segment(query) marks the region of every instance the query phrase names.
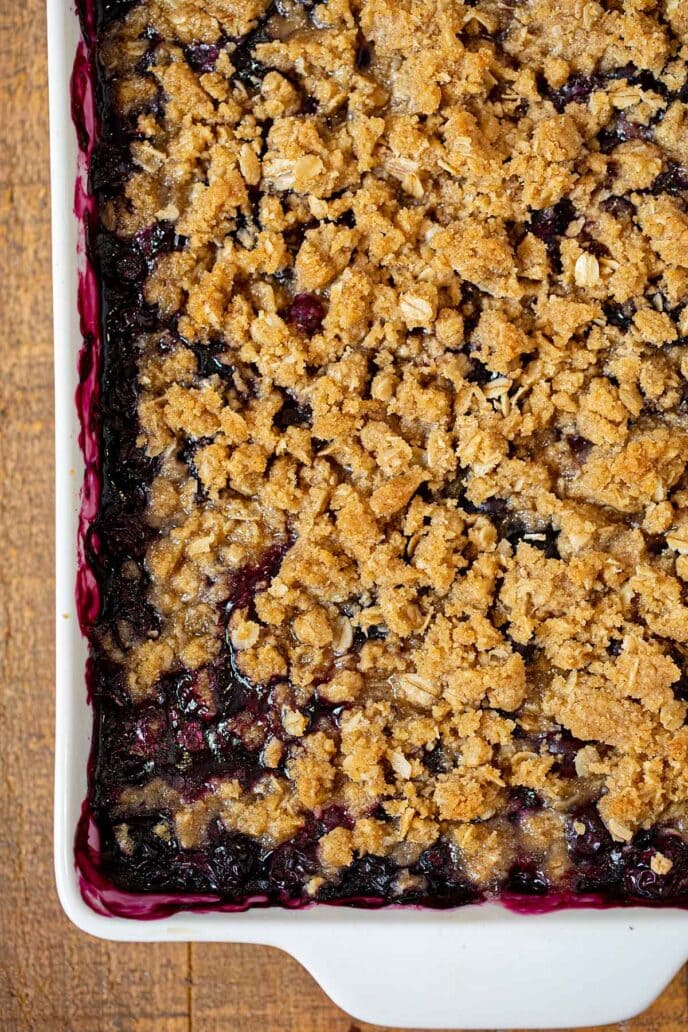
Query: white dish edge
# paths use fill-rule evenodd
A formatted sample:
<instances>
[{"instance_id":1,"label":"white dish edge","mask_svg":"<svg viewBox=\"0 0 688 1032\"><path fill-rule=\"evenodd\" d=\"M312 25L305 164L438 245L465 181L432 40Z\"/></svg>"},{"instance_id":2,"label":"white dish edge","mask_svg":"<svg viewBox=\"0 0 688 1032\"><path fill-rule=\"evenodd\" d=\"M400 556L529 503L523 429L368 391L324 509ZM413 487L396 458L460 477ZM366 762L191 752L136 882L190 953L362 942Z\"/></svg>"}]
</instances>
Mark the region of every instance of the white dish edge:
<instances>
[{"instance_id":1,"label":"white dish edge","mask_svg":"<svg viewBox=\"0 0 688 1032\"><path fill-rule=\"evenodd\" d=\"M77 221L73 213L78 148L70 113L69 82L79 34L77 17L65 0L48 0L48 13L55 364L56 478L56 741L54 837L56 885L63 909L76 926L93 936L120 941L216 941L260 943L284 949L303 964L337 1004L361 1021L407 1028L557 1028L608 1023L626 1019L648 1006L688 956L688 913L678 910L627 909L571 910L522 917L494 904L451 911L405 910L366 911L322 906L302 911L256 910L240 913L188 913L151 921L101 916L82 900L74 860L74 835L86 789L86 774L92 719L84 684L85 643L78 626L75 599L76 541L83 463L77 440L79 428L74 398L77 382L77 357L81 342L77 306Z\"/></svg>"}]
</instances>

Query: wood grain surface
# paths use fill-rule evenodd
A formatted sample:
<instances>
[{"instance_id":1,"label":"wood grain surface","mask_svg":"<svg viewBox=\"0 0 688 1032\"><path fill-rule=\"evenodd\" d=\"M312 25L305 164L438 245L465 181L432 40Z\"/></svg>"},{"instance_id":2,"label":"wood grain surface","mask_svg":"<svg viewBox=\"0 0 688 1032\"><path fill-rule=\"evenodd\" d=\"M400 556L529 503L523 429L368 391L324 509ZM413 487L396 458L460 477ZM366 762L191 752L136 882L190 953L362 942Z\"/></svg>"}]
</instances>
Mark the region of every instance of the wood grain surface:
<instances>
[{"instance_id":1,"label":"wood grain surface","mask_svg":"<svg viewBox=\"0 0 688 1032\"><path fill-rule=\"evenodd\" d=\"M44 0L0 0L0 463L0 879L0 1029L94 1032L183 1032L189 1030L251 1032L366 1032L331 1003L297 962L272 949L234 945L129 945L98 942L73 929L61 912L54 889L51 854L53 697L53 478L48 148ZM684 969L647 1013L622 1027L635 1032L675 1032L688 1028L688 981Z\"/></svg>"}]
</instances>

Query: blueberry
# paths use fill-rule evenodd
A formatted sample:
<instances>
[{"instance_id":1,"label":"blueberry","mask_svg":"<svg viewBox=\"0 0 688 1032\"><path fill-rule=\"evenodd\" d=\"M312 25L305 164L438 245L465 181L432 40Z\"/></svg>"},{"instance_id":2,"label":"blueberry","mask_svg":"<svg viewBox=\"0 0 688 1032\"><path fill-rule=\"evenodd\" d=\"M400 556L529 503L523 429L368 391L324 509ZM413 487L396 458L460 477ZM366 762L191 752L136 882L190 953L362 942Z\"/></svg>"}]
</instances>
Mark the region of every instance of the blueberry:
<instances>
[{"instance_id":1,"label":"blueberry","mask_svg":"<svg viewBox=\"0 0 688 1032\"><path fill-rule=\"evenodd\" d=\"M220 53L220 48L217 44L195 43L184 46L184 53L189 64L193 70L200 74L214 71L216 62Z\"/></svg>"},{"instance_id":2,"label":"blueberry","mask_svg":"<svg viewBox=\"0 0 688 1032\"><path fill-rule=\"evenodd\" d=\"M265 588L278 572L285 554L290 546L290 542L281 542L272 546L265 552L257 563L243 568L234 576L230 598L228 602L228 611L237 608L245 608L252 600L256 592Z\"/></svg>"},{"instance_id":3,"label":"blueberry","mask_svg":"<svg viewBox=\"0 0 688 1032\"><path fill-rule=\"evenodd\" d=\"M600 131L597 137L601 151L606 154L610 153L615 147L622 143L637 139L651 140L653 135L652 127L631 121L622 115L608 126Z\"/></svg>"},{"instance_id":4,"label":"blueberry","mask_svg":"<svg viewBox=\"0 0 688 1032\"><path fill-rule=\"evenodd\" d=\"M148 270L145 259L135 242L129 242L110 234L100 234L96 243L96 256L101 273L107 279L112 281L119 286L125 287L136 285L145 278Z\"/></svg>"},{"instance_id":5,"label":"blueberry","mask_svg":"<svg viewBox=\"0 0 688 1032\"><path fill-rule=\"evenodd\" d=\"M607 649L608 654L613 657L617 657L621 653L623 642L621 638L611 637Z\"/></svg>"},{"instance_id":6,"label":"blueberry","mask_svg":"<svg viewBox=\"0 0 688 1032\"><path fill-rule=\"evenodd\" d=\"M125 716L118 713L107 705L101 710L99 730L98 780L100 793L115 797L121 788L127 785L140 785L150 780L154 775L158 765L167 763L168 739L164 716L150 706L141 712Z\"/></svg>"},{"instance_id":7,"label":"blueberry","mask_svg":"<svg viewBox=\"0 0 688 1032\"><path fill-rule=\"evenodd\" d=\"M423 756L423 761L424 765L429 772L434 775L448 772L452 766L451 762L440 745L436 744L433 749L425 752Z\"/></svg>"},{"instance_id":8,"label":"blueberry","mask_svg":"<svg viewBox=\"0 0 688 1032\"><path fill-rule=\"evenodd\" d=\"M131 514L114 505L103 506L96 522L98 532L102 540L106 541L109 554L120 559L125 558L142 559L153 533L151 528L146 525L138 514Z\"/></svg>"},{"instance_id":9,"label":"blueberry","mask_svg":"<svg viewBox=\"0 0 688 1032\"><path fill-rule=\"evenodd\" d=\"M104 858L112 863L115 883L131 891L209 892L210 888L206 874L190 854L182 853L172 835L160 835L155 829L167 823L161 813L136 817L128 816L126 820L128 847L123 853L115 839L113 827L106 822L100 822L105 831L104 840Z\"/></svg>"},{"instance_id":10,"label":"blueberry","mask_svg":"<svg viewBox=\"0 0 688 1032\"><path fill-rule=\"evenodd\" d=\"M604 823L595 804L590 804L574 812L566 821L565 834L569 854L575 862L595 860L613 847L613 840Z\"/></svg>"},{"instance_id":11,"label":"blueberry","mask_svg":"<svg viewBox=\"0 0 688 1032\"><path fill-rule=\"evenodd\" d=\"M643 842L643 836L637 836L626 856L624 876L624 886L628 896L656 901L688 895L688 843L677 833L669 829L653 829ZM658 853L670 863L669 870L663 871L661 858L656 857Z\"/></svg>"},{"instance_id":12,"label":"blueberry","mask_svg":"<svg viewBox=\"0 0 688 1032\"><path fill-rule=\"evenodd\" d=\"M287 314L287 320L296 326L298 330L310 336L320 332L325 315L325 309L319 298L310 293L301 293L294 296Z\"/></svg>"},{"instance_id":13,"label":"blueberry","mask_svg":"<svg viewBox=\"0 0 688 1032\"><path fill-rule=\"evenodd\" d=\"M190 752L199 752L205 748L205 742L202 729L199 723L195 721L191 721L182 725L177 732L177 741L180 747Z\"/></svg>"},{"instance_id":14,"label":"blueberry","mask_svg":"<svg viewBox=\"0 0 688 1032\"><path fill-rule=\"evenodd\" d=\"M378 900L388 902L392 896L392 886L398 872L397 866L391 858L371 855L367 855L355 859L349 867L344 870L342 877L335 890L337 898L346 899L363 899Z\"/></svg>"},{"instance_id":15,"label":"blueberry","mask_svg":"<svg viewBox=\"0 0 688 1032\"><path fill-rule=\"evenodd\" d=\"M613 195L603 201L600 206L607 213L618 219L624 219L632 217L635 213L635 206L629 198L621 196Z\"/></svg>"},{"instance_id":16,"label":"blueberry","mask_svg":"<svg viewBox=\"0 0 688 1032\"><path fill-rule=\"evenodd\" d=\"M562 777L571 778L576 776L575 760L578 753L585 743L571 735L568 731L562 729L557 731L548 732L542 736L542 740L546 747L548 753L557 757L557 761L554 768Z\"/></svg>"},{"instance_id":17,"label":"blueberry","mask_svg":"<svg viewBox=\"0 0 688 1032\"><path fill-rule=\"evenodd\" d=\"M518 821L527 813L541 809L543 805L542 799L534 789L519 786L511 791L509 800L506 809L506 813L507 819L513 822Z\"/></svg>"},{"instance_id":18,"label":"blueberry","mask_svg":"<svg viewBox=\"0 0 688 1032\"><path fill-rule=\"evenodd\" d=\"M618 844L612 844L611 848L603 849L593 860L576 860L575 865L575 874L574 883L576 891L582 893L598 893L610 898L618 898L623 895L624 861L624 848Z\"/></svg>"},{"instance_id":19,"label":"blueberry","mask_svg":"<svg viewBox=\"0 0 688 1032\"><path fill-rule=\"evenodd\" d=\"M114 143L102 140L95 146L92 154L89 173L89 182L91 191L108 195L113 193L121 187L131 170L131 161L127 145Z\"/></svg>"},{"instance_id":20,"label":"blueberry","mask_svg":"<svg viewBox=\"0 0 688 1032\"><path fill-rule=\"evenodd\" d=\"M180 249L185 244L185 238L181 237L176 234L174 226L171 222L163 220L150 226L136 234L135 240L144 256L148 259L156 257L159 253L172 251Z\"/></svg>"},{"instance_id":21,"label":"blueberry","mask_svg":"<svg viewBox=\"0 0 688 1032\"><path fill-rule=\"evenodd\" d=\"M285 431L289 426L304 427L310 427L312 424L312 410L308 403L301 405L291 397L287 397L284 403L273 419L274 424L278 429Z\"/></svg>"},{"instance_id":22,"label":"blueberry","mask_svg":"<svg viewBox=\"0 0 688 1032\"><path fill-rule=\"evenodd\" d=\"M270 70L258 60L254 53L255 46L270 41L261 24L258 27L240 39L230 57L235 70L234 74L235 78L249 88L256 88L268 72Z\"/></svg>"},{"instance_id":23,"label":"blueberry","mask_svg":"<svg viewBox=\"0 0 688 1032\"><path fill-rule=\"evenodd\" d=\"M250 786L260 774L262 770L258 751L247 749L240 737L235 733L232 722L223 720L219 722L204 733L213 762L213 770L235 778L241 782L244 787Z\"/></svg>"},{"instance_id":24,"label":"blueberry","mask_svg":"<svg viewBox=\"0 0 688 1032\"><path fill-rule=\"evenodd\" d=\"M331 733L339 728L343 705L329 702L315 694L307 706L303 707L303 714L308 717L308 732L322 730Z\"/></svg>"},{"instance_id":25,"label":"blueberry","mask_svg":"<svg viewBox=\"0 0 688 1032\"><path fill-rule=\"evenodd\" d=\"M196 357L198 377L207 378L216 375L225 380L231 380L234 373L234 367L221 359L227 353L225 342L213 340L206 343L198 343L191 346Z\"/></svg>"},{"instance_id":26,"label":"blueberry","mask_svg":"<svg viewBox=\"0 0 688 1032\"><path fill-rule=\"evenodd\" d=\"M669 161L669 166L667 170L659 175L651 187L651 192L656 195L663 193L667 193L678 196L681 192L688 191L688 168L683 167Z\"/></svg>"},{"instance_id":27,"label":"blueberry","mask_svg":"<svg viewBox=\"0 0 688 1032\"><path fill-rule=\"evenodd\" d=\"M276 848L270 855L268 859L268 869L270 882L292 894L295 890L301 888L316 871L318 867L315 842L309 840L307 836L299 834L292 840L284 843Z\"/></svg>"},{"instance_id":28,"label":"blueberry","mask_svg":"<svg viewBox=\"0 0 688 1032\"><path fill-rule=\"evenodd\" d=\"M109 581L108 588L101 612L101 620L110 623L121 647L125 649L130 646L132 637L140 641L156 635L160 628L160 617L147 599L146 594L148 583L147 578L142 578L141 582L133 583L124 578L118 572L113 574Z\"/></svg>"},{"instance_id":29,"label":"blueberry","mask_svg":"<svg viewBox=\"0 0 688 1032\"><path fill-rule=\"evenodd\" d=\"M475 515L481 514L495 518L499 523L507 511L507 503L505 499L494 496L486 499L478 504L473 503L466 497L467 479L465 475L460 475L449 482L442 492L443 497L454 499L458 502L461 509L468 514Z\"/></svg>"},{"instance_id":30,"label":"blueberry","mask_svg":"<svg viewBox=\"0 0 688 1032\"><path fill-rule=\"evenodd\" d=\"M97 25L99 30L114 20L123 18L131 7L138 1L136 0L98 0L95 4L95 9Z\"/></svg>"},{"instance_id":31,"label":"blueberry","mask_svg":"<svg viewBox=\"0 0 688 1032\"><path fill-rule=\"evenodd\" d=\"M623 303L608 302L603 306L603 310L608 323L624 331L628 330L632 324L636 308L635 304L631 299Z\"/></svg>"},{"instance_id":32,"label":"blueberry","mask_svg":"<svg viewBox=\"0 0 688 1032\"><path fill-rule=\"evenodd\" d=\"M152 41L153 45L148 48L142 56L136 63L133 70L139 75L144 75L149 72L156 59L156 45L159 40L153 39Z\"/></svg>"},{"instance_id":33,"label":"blueberry","mask_svg":"<svg viewBox=\"0 0 688 1032\"><path fill-rule=\"evenodd\" d=\"M562 113L569 103L587 103L592 93L603 87L603 80L597 76L588 76L574 73L560 89L550 92L551 99L557 111Z\"/></svg>"},{"instance_id":34,"label":"blueberry","mask_svg":"<svg viewBox=\"0 0 688 1032\"><path fill-rule=\"evenodd\" d=\"M505 538L516 548L521 541L544 552L545 558L560 558L557 544L558 532L551 525L547 525L543 530L530 530L519 522L514 522L506 530Z\"/></svg>"},{"instance_id":35,"label":"blueberry","mask_svg":"<svg viewBox=\"0 0 688 1032\"><path fill-rule=\"evenodd\" d=\"M355 60L355 65L358 70L362 71L366 70L370 67L372 60L372 45L361 36L357 42L357 46Z\"/></svg>"},{"instance_id":36,"label":"blueberry","mask_svg":"<svg viewBox=\"0 0 688 1032\"><path fill-rule=\"evenodd\" d=\"M569 447L574 458L580 462L584 462L587 458L592 448L592 442L582 436L573 434L565 436L566 442Z\"/></svg>"},{"instance_id":37,"label":"blueberry","mask_svg":"<svg viewBox=\"0 0 688 1032\"><path fill-rule=\"evenodd\" d=\"M565 198L552 207L541 209L533 212L529 228L534 235L548 244L553 244L557 238L563 235L575 216L575 210L571 201Z\"/></svg>"},{"instance_id":38,"label":"blueberry","mask_svg":"<svg viewBox=\"0 0 688 1032\"><path fill-rule=\"evenodd\" d=\"M236 898L246 893L251 879L258 868L260 847L257 840L237 832L228 832L217 826L210 831L211 842L207 852L207 860L212 887L223 895Z\"/></svg>"},{"instance_id":39,"label":"blueberry","mask_svg":"<svg viewBox=\"0 0 688 1032\"><path fill-rule=\"evenodd\" d=\"M476 891L461 868L456 850L448 842L440 840L425 850L411 869L412 873L425 876L428 888L427 895L429 902L447 906L460 905L476 898Z\"/></svg>"},{"instance_id":40,"label":"blueberry","mask_svg":"<svg viewBox=\"0 0 688 1032\"><path fill-rule=\"evenodd\" d=\"M505 887L507 891L519 894L530 895L545 895L549 890L549 884L545 875L538 867L535 861L528 859L522 859L513 864L508 874Z\"/></svg>"}]
</instances>

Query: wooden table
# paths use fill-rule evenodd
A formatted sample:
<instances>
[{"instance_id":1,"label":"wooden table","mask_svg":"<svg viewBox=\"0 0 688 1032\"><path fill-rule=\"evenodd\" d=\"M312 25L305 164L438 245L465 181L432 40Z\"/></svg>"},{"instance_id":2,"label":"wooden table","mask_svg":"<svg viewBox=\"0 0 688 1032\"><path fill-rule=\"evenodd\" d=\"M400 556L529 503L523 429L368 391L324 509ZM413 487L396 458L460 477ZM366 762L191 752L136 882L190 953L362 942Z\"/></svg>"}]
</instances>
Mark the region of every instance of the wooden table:
<instances>
[{"instance_id":1,"label":"wooden table","mask_svg":"<svg viewBox=\"0 0 688 1032\"><path fill-rule=\"evenodd\" d=\"M181 1032L193 1029L245 1032L360 1032L357 1024L331 1004L300 965L273 949L232 945L125 945L94 941L72 928L61 912L54 889L51 854L53 694L53 477L49 210L44 0L3 0L0 9L0 127L0 503L0 864L4 898L0 906L0 1028L6 1030ZM648 1013L623 1028L656 1032L677 1032L688 1027L688 983L684 969Z\"/></svg>"}]
</instances>

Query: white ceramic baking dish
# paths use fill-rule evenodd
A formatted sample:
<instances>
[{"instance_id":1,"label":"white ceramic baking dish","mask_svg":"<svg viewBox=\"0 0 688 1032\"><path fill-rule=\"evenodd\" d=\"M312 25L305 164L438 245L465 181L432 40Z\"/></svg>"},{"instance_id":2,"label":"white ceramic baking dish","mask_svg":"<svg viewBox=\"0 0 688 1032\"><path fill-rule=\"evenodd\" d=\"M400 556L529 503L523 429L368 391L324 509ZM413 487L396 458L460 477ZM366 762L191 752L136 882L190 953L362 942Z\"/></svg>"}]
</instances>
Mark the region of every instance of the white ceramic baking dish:
<instances>
[{"instance_id":1,"label":"white ceramic baking dish","mask_svg":"<svg viewBox=\"0 0 688 1032\"><path fill-rule=\"evenodd\" d=\"M188 913L149 921L103 916L84 903L74 860L74 835L85 794L91 723L84 676L86 649L78 624L75 600L76 543L84 465L78 442L79 427L74 399L81 337L77 303L79 227L73 214L78 152L70 111L69 82L79 37L78 21L68 0L48 0L48 33L51 135L56 420L57 692L55 808L55 864L57 887L65 912L78 927L91 934L113 940L146 941L225 941L269 944L284 949L303 963L337 1004L357 1018L377 1024L419 1028L560 1027L605 1023L625 1019L646 1007L688 956L688 913L677 910L629 909L578 909L520 916L498 905L473 906L453 911L399 909L371 911L323 906L299 911L272 909L233 913Z\"/></svg>"}]
</instances>

